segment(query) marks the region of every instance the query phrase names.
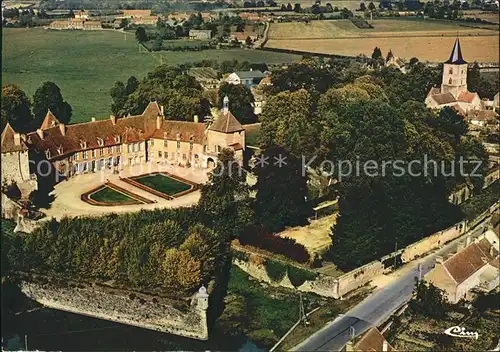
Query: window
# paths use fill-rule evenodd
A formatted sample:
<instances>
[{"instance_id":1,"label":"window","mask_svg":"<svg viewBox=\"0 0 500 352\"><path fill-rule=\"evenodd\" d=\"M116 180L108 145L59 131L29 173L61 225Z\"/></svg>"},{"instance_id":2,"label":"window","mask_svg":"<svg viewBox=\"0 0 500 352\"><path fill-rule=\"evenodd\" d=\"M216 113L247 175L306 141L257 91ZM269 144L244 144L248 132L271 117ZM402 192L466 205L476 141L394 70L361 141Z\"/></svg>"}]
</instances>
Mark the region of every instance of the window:
<instances>
[{"instance_id":1,"label":"window","mask_svg":"<svg viewBox=\"0 0 500 352\"><path fill-rule=\"evenodd\" d=\"M450 78L449 80L449 84L452 84L452 79Z\"/></svg>"},{"instance_id":2,"label":"window","mask_svg":"<svg viewBox=\"0 0 500 352\"><path fill-rule=\"evenodd\" d=\"M177 142L177 149L181 148L180 147L180 143L182 142L178 141Z\"/></svg>"},{"instance_id":3,"label":"window","mask_svg":"<svg viewBox=\"0 0 500 352\"><path fill-rule=\"evenodd\" d=\"M121 146L120 145L116 145L115 150L117 153L120 153L121 149Z\"/></svg>"},{"instance_id":4,"label":"window","mask_svg":"<svg viewBox=\"0 0 500 352\"><path fill-rule=\"evenodd\" d=\"M132 150L131 144L128 144L127 147L129 154Z\"/></svg>"},{"instance_id":5,"label":"window","mask_svg":"<svg viewBox=\"0 0 500 352\"><path fill-rule=\"evenodd\" d=\"M182 158L183 156L183 160L186 160L187 158L186 154L183 154Z\"/></svg>"},{"instance_id":6,"label":"window","mask_svg":"<svg viewBox=\"0 0 500 352\"><path fill-rule=\"evenodd\" d=\"M94 158L96 157L96 152L94 148L91 152L91 157Z\"/></svg>"},{"instance_id":7,"label":"window","mask_svg":"<svg viewBox=\"0 0 500 352\"><path fill-rule=\"evenodd\" d=\"M191 140L190 145L190 150L194 149L193 148L193 143Z\"/></svg>"},{"instance_id":8,"label":"window","mask_svg":"<svg viewBox=\"0 0 500 352\"><path fill-rule=\"evenodd\" d=\"M453 68L450 68L449 70L449 74L453 74Z\"/></svg>"},{"instance_id":9,"label":"window","mask_svg":"<svg viewBox=\"0 0 500 352\"><path fill-rule=\"evenodd\" d=\"M136 146L134 142L132 145L132 152L135 152L136 150Z\"/></svg>"},{"instance_id":10,"label":"window","mask_svg":"<svg viewBox=\"0 0 500 352\"><path fill-rule=\"evenodd\" d=\"M151 139L150 141L150 145L153 146L154 146L154 139Z\"/></svg>"},{"instance_id":11,"label":"window","mask_svg":"<svg viewBox=\"0 0 500 352\"><path fill-rule=\"evenodd\" d=\"M102 156L104 155L104 148L100 148L99 151L99 155Z\"/></svg>"},{"instance_id":12,"label":"window","mask_svg":"<svg viewBox=\"0 0 500 352\"><path fill-rule=\"evenodd\" d=\"M168 152L164 152L164 158L167 159L168 157Z\"/></svg>"},{"instance_id":13,"label":"window","mask_svg":"<svg viewBox=\"0 0 500 352\"><path fill-rule=\"evenodd\" d=\"M141 151L141 144L143 143L139 142L137 143L138 147L138 151Z\"/></svg>"},{"instance_id":14,"label":"window","mask_svg":"<svg viewBox=\"0 0 500 352\"><path fill-rule=\"evenodd\" d=\"M162 158L162 153L160 150L158 153L158 157L161 158Z\"/></svg>"},{"instance_id":15,"label":"window","mask_svg":"<svg viewBox=\"0 0 500 352\"><path fill-rule=\"evenodd\" d=\"M82 154L83 159L86 160L88 157L88 152L87 151L83 151Z\"/></svg>"},{"instance_id":16,"label":"window","mask_svg":"<svg viewBox=\"0 0 500 352\"><path fill-rule=\"evenodd\" d=\"M194 154L194 158L197 159L199 158L198 154Z\"/></svg>"},{"instance_id":17,"label":"window","mask_svg":"<svg viewBox=\"0 0 500 352\"><path fill-rule=\"evenodd\" d=\"M164 147L168 147L168 145L167 140L164 140Z\"/></svg>"},{"instance_id":18,"label":"window","mask_svg":"<svg viewBox=\"0 0 500 352\"><path fill-rule=\"evenodd\" d=\"M75 153L74 158L74 160L78 160L79 158L79 153Z\"/></svg>"},{"instance_id":19,"label":"window","mask_svg":"<svg viewBox=\"0 0 500 352\"><path fill-rule=\"evenodd\" d=\"M112 147L108 147L107 153L110 154L112 154Z\"/></svg>"}]
</instances>

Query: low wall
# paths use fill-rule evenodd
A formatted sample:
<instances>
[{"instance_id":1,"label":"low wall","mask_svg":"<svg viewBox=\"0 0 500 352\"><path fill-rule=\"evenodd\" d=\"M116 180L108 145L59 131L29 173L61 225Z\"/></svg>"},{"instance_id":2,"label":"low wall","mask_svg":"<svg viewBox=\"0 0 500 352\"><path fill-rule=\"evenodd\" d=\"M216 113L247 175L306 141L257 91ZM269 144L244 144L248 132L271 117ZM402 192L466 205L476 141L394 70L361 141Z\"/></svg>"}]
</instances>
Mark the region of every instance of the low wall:
<instances>
[{"instance_id":1,"label":"low wall","mask_svg":"<svg viewBox=\"0 0 500 352\"><path fill-rule=\"evenodd\" d=\"M118 293L99 286L92 286L86 287L82 285L75 287L68 286L64 287L58 284L21 281L20 288L25 295L47 307L135 326L196 339L207 340L208 334L206 310L196 307L196 299L193 300L194 304L184 312L169 305L160 298L137 294L133 296Z\"/></svg>"},{"instance_id":2,"label":"low wall","mask_svg":"<svg viewBox=\"0 0 500 352\"><path fill-rule=\"evenodd\" d=\"M466 221L462 221L446 229L433 234L421 240L406 247L403 252L401 256L402 262L406 263L412 260L421 255L438 248L442 246L446 243L455 239L459 237L466 232Z\"/></svg>"},{"instance_id":3,"label":"low wall","mask_svg":"<svg viewBox=\"0 0 500 352\"><path fill-rule=\"evenodd\" d=\"M373 261L338 277L339 285L339 296L341 297L346 294L366 284L371 281L374 277L383 273L384 271L384 265L379 261Z\"/></svg>"}]
</instances>

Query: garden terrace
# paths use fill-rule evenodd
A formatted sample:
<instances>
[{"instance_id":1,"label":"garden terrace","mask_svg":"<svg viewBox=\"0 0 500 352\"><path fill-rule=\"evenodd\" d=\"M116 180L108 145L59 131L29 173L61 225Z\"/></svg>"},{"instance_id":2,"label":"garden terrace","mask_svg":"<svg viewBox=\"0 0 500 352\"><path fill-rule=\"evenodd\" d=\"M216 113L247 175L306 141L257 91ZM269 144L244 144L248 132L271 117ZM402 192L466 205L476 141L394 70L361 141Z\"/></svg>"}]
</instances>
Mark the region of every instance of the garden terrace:
<instances>
[{"instance_id":1,"label":"garden terrace","mask_svg":"<svg viewBox=\"0 0 500 352\"><path fill-rule=\"evenodd\" d=\"M197 184L173 175L160 172L153 173L127 178L122 178L123 181L143 190L160 197L167 199L173 199L191 192L197 189Z\"/></svg>"},{"instance_id":2,"label":"garden terrace","mask_svg":"<svg viewBox=\"0 0 500 352\"><path fill-rule=\"evenodd\" d=\"M151 202L151 201L146 202L140 199L143 197L135 196L130 192L126 191L122 189L117 189L120 187L113 187L109 184L105 184L91 190L81 195L81 200L91 205L102 206L136 205Z\"/></svg>"}]
</instances>

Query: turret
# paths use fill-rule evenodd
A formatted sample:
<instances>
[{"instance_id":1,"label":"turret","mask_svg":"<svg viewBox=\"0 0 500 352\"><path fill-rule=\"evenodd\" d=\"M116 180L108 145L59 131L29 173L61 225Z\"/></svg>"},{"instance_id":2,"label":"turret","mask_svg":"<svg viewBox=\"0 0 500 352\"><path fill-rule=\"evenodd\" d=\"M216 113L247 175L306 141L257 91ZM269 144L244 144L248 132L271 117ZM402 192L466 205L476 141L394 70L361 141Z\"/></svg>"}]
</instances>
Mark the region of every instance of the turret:
<instances>
[{"instance_id":1,"label":"turret","mask_svg":"<svg viewBox=\"0 0 500 352\"><path fill-rule=\"evenodd\" d=\"M207 289L202 285L199 290L196 296L197 300L197 308L201 310L206 311L208 308L208 300L209 296L207 292Z\"/></svg>"},{"instance_id":2,"label":"turret","mask_svg":"<svg viewBox=\"0 0 500 352\"><path fill-rule=\"evenodd\" d=\"M225 96L223 100L223 112L224 114L228 113L229 109L229 100L228 96Z\"/></svg>"}]
</instances>

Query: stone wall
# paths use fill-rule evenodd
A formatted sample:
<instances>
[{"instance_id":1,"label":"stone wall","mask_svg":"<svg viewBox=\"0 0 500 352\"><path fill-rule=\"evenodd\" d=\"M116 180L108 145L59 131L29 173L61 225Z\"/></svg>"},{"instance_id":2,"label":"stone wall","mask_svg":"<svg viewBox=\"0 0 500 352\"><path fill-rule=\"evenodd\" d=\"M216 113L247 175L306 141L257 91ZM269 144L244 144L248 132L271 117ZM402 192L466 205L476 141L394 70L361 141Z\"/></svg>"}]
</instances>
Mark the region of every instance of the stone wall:
<instances>
[{"instance_id":1,"label":"stone wall","mask_svg":"<svg viewBox=\"0 0 500 352\"><path fill-rule=\"evenodd\" d=\"M14 180L17 184L23 197L27 197L32 191L37 189L37 183L36 179L30 179L30 168L28 150L23 152L16 152L2 153L1 155L2 183L10 184Z\"/></svg>"},{"instance_id":2,"label":"stone wall","mask_svg":"<svg viewBox=\"0 0 500 352\"><path fill-rule=\"evenodd\" d=\"M421 240L406 247L403 252L401 256L403 263L409 262L419 256L442 246L446 243L457 238L466 232L466 225L464 220L446 229L433 234Z\"/></svg>"},{"instance_id":3,"label":"stone wall","mask_svg":"<svg viewBox=\"0 0 500 352\"><path fill-rule=\"evenodd\" d=\"M374 277L383 273L384 271L384 265L379 261L373 261L338 277L339 285L339 296L341 297L350 292L370 282Z\"/></svg>"},{"instance_id":4,"label":"stone wall","mask_svg":"<svg viewBox=\"0 0 500 352\"><path fill-rule=\"evenodd\" d=\"M48 282L37 282L30 280L30 282L21 281L20 287L23 293L45 306L56 309L89 316L158 331L196 339L204 340L208 339L208 332L206 310L196 297L194 296L190 307L182 311L159 297L153 297L135 293L133 295L99 286L70 285L65 287Z\"/></svg>"}]
</instances>

